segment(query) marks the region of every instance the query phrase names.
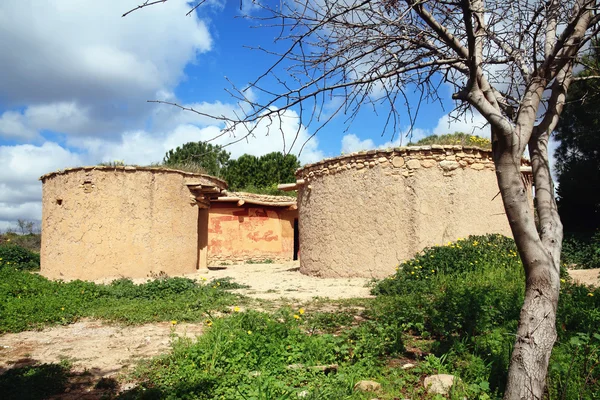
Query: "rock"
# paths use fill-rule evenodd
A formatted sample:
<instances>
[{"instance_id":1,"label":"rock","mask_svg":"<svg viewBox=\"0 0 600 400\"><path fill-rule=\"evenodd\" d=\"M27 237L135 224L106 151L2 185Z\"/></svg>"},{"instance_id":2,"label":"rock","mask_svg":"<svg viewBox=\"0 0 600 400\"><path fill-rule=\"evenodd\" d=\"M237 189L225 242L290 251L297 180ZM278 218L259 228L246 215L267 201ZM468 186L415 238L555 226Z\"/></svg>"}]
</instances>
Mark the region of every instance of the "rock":
<instances>
[{"instance_id":1,"label":"rock","mask_svg":"<svg viewBox=\"0 0 600 400\"><path fill-rule=\"evenodd\" d=\"M421 164L419 160L413 159L414 160L409 160L406 164L409 169L416 169L421 168Z\"/></svg>"},{"instance_id":2,"label":"rock","mask_svg":"<svg viewBox=\"0 0 600 400\"><path fill-rule=\"evenodd\" d=\"M424 382L424 386L430 394L439 394L443 395L447 395L454 382L455 377L453 375L445 374L437 374L425 378Z\"/></svg>"},{"instance_id":3,"label":"rock","mask_svg":"<svg viewBox=\"0 0 600 400\"><path fill-rule=\"evenodd\" d=\"M297 397L302 398L307 397L309 395L309 391L305 390L302 391L297 394Z\"/></svg>"},{"instance_id":4,"label":"rock","mask_svg":"<svg viewBox=\"0 0 600 400\"><path fill-rule=\"evenodd\" d=\"M403 166L405 164L404 159L404 158L400 156L397 156L392 159L392 164L395 168L399 168Z\"/></svg>"},{"instance_id":5,"label":"rock","mask_svg":"<svg viewBox=\"0 0 600 400\"><path fill-rule=\"evenodd\" d=\"M354 390L366 392L373 392L377 391L381 389L381 384L377 382L369 380L362 380L358 382L354 385Z\"/></svg>"},{"instance_id":6,"label":"rock","mask_svg":"<svg viewBox=\"0 0 600 400\"><path fill-rule=\"evenodd\" d=\"M481 170L485 168L484 164L479 163L475 163L471 165L471 168L475 170Z\"/></svg>"},{"instance_id":7,"label":"rock","mask_svg":"<svg viewBox=\"0 0 600 400\"><path fill-rule=\"evenodd\" d=\"M403 370L407 370L415 367L415 365L411 363L407 363L406 365L405 363L402 367Z\"/></svg>"},{"instance_id":8,"label":"rock","mask_svg":"<svg viewBox=\"0 0 600 400\"><path fill-rule=\"evenodd\" d=\"M451 171L456 169L459 168L460 164L458 162L454 161L452 161L444 160L439 163L440 167L445 171Z\"/></svg>"},{"instance_id":9,"label":"rock","mask_svg":"<svg viewBox=\"0 0 600 400\"><path fill-rule=\"evenodd\" d=\"M421 162L421 166L425 168L430 168L436 165L436 162L432 160L424 160Z\"/></svg>"},{"instance_id":10,"label":"rock","mask_svg":"<svg viewBox=\"0 0 600 400\"><path fill-rule=\"evenodd\" d=\"M322 372L326 374L328 374L332 372L337 372L338 366L337 364L329 364L331 365L326 365L314 366L308 367L308 369L314 371L318 372Z\"/></svg>"}]
</instances>

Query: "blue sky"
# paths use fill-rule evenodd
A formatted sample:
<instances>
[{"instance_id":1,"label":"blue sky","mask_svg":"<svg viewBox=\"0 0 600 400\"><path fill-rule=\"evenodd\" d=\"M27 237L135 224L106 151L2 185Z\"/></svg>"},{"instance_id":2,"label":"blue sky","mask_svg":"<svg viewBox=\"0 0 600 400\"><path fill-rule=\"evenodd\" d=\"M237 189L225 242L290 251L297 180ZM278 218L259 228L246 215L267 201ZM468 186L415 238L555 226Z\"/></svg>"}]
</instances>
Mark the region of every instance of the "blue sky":
<instances>
[{"instance_id":1,"label":"blue sky","mask_svg":"<svg viewBox=\"0 0 600 400\"><path fill-rule=\"evenodd\" d=\"M190 6L183 0L173 0L137 11L122 19L121 14L139 4L140 0L107 0L82 3L78 0L3 0L0 4L0 64L3 68L0 89L0 231L13 225L17 219L41 220L41 185L37 178L45 173L66 167L118 160L142 165L160 161L166 151L186 142L211 139L219 133L222 125L166 105L147 103L151 99L167 100L194 107L212 114L230 113L238 107L225 91L229 86L225 76L237 86L244 87L269 66L273 59L243 46L259 46L272 48L275 31L250 27L257 23L243 17L237 1L212 0L190 17L185 16ZM344 125L345 116L338 116L307 144L299 158L305 163L354 151L408 142L402 134L407 129L408 119L403 120L393 143L390 133L381 137L382 117L366 110L350 127ZM423 106L413 132L414 138L460 130L470 132L482 123L481 119L448 123L451 106L449 88L442 86L445 110L437 104ZM247 153L259 155L284 149L281 136L258 129L255 138L227 147L234 157ZM297 131L299 120L293 110L282 123L287 140ZM300 126L301 143L314 132L314 126ZM248 1L245 12L255 15L258 11ZM222 137L216 143L227 144L232 138ZM486 135L485 131L474 130L476 134ZM298 154L299 145L290 152Z\"/></svg>"}]
</instances>

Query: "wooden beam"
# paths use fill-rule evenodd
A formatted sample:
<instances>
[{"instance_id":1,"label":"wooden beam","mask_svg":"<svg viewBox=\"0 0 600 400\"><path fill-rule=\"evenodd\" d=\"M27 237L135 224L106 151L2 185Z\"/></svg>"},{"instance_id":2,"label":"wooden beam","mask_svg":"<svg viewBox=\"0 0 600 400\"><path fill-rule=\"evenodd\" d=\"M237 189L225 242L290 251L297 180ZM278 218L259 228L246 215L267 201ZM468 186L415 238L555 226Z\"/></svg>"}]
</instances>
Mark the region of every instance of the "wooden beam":
<instances>
[{"instance_id":1,"label":"wooden beam","mask_svg":"<svg viewBox=\"0 0 600 400\"><path fill-rule=\"evenodd\" d=\"M274 203L274 202L263 201L252 199L242 199L235 197L220 197L211 201L215 202L239 202L240 200L244 201L244 203L257 205L277 207L288 207L296 204L296 202L289 201L285 202Z\"/></svg>"},{"instance_id":2,"label":"wooden beam","mask_svg":"<svg viewBox=\"0 0 600 400\"><path fill-rule=\"evenodd\" d=\"M298 186L296 183L290 183L288 184L280 184L276 187L280 190L285 191L290 191L297 190Z\"/></svg>"}]
</instances>

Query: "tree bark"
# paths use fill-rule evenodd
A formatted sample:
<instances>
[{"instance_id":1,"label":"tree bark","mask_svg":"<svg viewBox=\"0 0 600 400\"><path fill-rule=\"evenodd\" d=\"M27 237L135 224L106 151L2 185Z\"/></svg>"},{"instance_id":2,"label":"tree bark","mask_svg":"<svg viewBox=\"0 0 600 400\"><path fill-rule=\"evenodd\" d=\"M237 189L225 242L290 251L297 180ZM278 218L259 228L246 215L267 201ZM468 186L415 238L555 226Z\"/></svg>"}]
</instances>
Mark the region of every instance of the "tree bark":
<instances>
[{"instance_id":1,"label":"tree bark","mask_svg":"<svg viewBox=\"0 0 600 400\"><path fill-rule=\"evenodd\" d=\"M560 236L562 232L560 220L554 222L554 229L549 229L543 241L537 229L533 212L528 201L526 189L522 182L519 169L521 153L514 150L513 142L521 135L512 134L500 135L494 149L497 178L505 209L526 274L526 287L524 304L521 311L514 349L512 353L504 399L510 400L533 399L541 399L545 389L546 377L550 355L557 336L555 323L560 284L559 268L560 244L557 251L548 248L543 242L556 243L554 236ZM537 165L533 164L534 176L538 182L540 175L535 173ZM552 186L551 179L548 174L549 181L541 187Z\"/></svg>"}]
</instances>

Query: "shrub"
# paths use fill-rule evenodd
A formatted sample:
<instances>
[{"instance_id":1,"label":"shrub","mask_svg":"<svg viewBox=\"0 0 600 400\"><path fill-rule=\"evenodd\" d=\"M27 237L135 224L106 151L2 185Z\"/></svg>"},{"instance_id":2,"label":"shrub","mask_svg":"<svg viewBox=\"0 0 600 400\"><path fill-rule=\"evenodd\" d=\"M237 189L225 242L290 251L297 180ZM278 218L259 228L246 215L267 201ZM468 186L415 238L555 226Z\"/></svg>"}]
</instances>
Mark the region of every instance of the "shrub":
<instances>
[{"instance_id":1,"label":"shrub","mask_svg":"<svg viewBox=\"0 0 600 400\"><path fill-rule=\"evenodd\" d=\"M567 266L573 266L576 268L583 269L600 268L600 230L593 235L589 236L584 234L566 234L562 244L561 263Z\"/></svg>"},{"instance_id":2,"label":"shrub","mask_svg":"<svg viewBox=\"0 0 600 400\"><path fill-rule=\"evenodd\" d=\"M9 242L7 243L0 244L0 269L6 267L12 267L23 270L39 270L40 266L40 255L18 245Z\"/></svg>"}]
</instances>

